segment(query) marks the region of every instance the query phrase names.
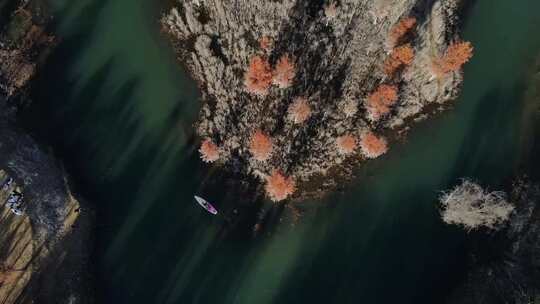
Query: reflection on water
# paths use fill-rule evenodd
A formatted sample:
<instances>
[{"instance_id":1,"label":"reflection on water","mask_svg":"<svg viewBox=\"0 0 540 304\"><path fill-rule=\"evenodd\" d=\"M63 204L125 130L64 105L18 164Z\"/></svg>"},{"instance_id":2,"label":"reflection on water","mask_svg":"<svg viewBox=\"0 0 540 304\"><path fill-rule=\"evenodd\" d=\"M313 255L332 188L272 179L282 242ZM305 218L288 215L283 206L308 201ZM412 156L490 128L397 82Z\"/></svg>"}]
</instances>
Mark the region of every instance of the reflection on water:
<instances>
[{"instance_id":1,"label":"reflection on water","mask_svg":"<svg viewBox=\"0 0 540 304\"><path fill-rule=\"evenodd\" d=\"M63 42L40 77L34 93L35 104L26 120L38 137L51 143L77 180L82 190L96 205L98 210L96 262L100 303L358 303L438 303L464 274L466 249L463 244L463 232L440 224L435 203L439 190L447 188L463 176L470 176L496 187L513 174L519 161L522 99L528 65L540 48L540 37L529 34L540 27L540 2L534 0L504 1L480 0L472 7L464 36L476 46L476 56L467 66L463 93L454 110L419 125L405 144L395 142L391 154L362 168L357 181L348 185L345 193L331 195L323 202L303 202L299 206L307 211L298 225L278 225L281 214L271 203L247 196L217 171L199 163L191 127L198 110L196 86L174 62L174 56L159 34L159 8L150 0L80 0L57 4L58 26ZM278 228L263 231L257 238L252 238L251 228L259 207L273 214ZM227 216L211 217L191 199L196 192L214 202ZM230 211L235 207L242 222L234 227Z\"/></svg>"}]
</instances>

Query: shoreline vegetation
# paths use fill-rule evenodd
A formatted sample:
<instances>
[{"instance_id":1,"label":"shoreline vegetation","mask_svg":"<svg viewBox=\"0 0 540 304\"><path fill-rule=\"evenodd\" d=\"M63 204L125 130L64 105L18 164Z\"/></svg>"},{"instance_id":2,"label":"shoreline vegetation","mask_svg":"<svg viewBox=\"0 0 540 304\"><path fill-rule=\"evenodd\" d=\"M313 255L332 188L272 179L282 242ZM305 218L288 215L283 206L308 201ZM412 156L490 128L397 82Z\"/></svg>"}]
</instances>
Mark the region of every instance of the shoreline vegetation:
<instances>
[{"instance_id":1,"label":"shoreline vegetation","mask_svg":"<svg viewBox=\"0 0 540 304\"><path fill-rule=\"evenodd\" d=\"M286 0L273 2L215 1L180 1L161 19L162 26L173 44L179 59L199 85L202 105L195 129L201 140L201 161L221 167L241 179L254 180L272 201L295 200L321 196L337 187L339 183L352 177L354 168L362 163L382 156L413 123L443 109L457 97L462 79L461 68L472 56L473 48L470 43L461 41L458 34L458 24L461 0L422 1L418 0L395 1L391 0L361 1L298 1Z\"/></svg>"}]
</instances>

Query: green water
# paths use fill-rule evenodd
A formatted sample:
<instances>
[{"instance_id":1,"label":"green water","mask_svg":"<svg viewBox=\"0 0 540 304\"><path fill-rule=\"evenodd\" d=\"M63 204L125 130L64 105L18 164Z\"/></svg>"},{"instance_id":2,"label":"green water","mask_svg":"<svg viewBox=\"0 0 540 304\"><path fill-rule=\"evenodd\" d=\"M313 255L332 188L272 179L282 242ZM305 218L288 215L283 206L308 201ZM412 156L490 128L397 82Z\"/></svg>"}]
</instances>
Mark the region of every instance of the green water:
<instances>
[{"instance_id":1,"label":"green water","mask_svg":"<svg viewBox=\"0 0 540 304\"><path fill-rule=\"evenodd\" d=\"M532 63L540 47L540 2L536 0L480 0L471 5L463 36L476 46L475 58L466 66L463 93L453 110L418 125L405 143L394 143L388 155L363 167L357 180L322 202L304 202L299 205L307 212L296 226L279 225L280 210L265 201L248 201L217 172L200 163L191 126L198 112L197 91L195 85L175 62L173 54L159 33L158 19L161 7L149 0L80 0L55 2L58 30L63 41L39 77L33 95L35 103L25 119L37 137L52 145L85 195L94 202L98 211L96 251L94 255L99 303L441 303L465 273L467 251L462 230L442 225L438 217L436 200L439 190L448 188L464 176L476 178L496 189L516 173L526 169L534 176L530 159L521 159L531 147L522 145L524 131L523 94ZM207 215L191 199L195 192L214 200L218 208L226 212L238 207L241 223L233 226L226 219ZM259 207L273 214L276 222L255 239L250 228Z\"/></svg>"}]
</instances>

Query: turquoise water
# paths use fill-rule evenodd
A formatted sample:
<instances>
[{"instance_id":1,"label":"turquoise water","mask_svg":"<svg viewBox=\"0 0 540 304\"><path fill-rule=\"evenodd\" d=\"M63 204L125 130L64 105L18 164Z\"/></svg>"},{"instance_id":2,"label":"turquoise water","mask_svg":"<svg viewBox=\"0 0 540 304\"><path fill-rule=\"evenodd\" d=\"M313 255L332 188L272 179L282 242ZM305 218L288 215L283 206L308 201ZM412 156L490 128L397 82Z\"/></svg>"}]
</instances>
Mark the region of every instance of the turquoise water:
<instances>
[{"instance_id":1,"label":"turquoise water","mask_svg":"<svg viewBox=\"0 0 540 304\"><path fill-rule=\"evenodd\" d=\"M530 164L530 159L520 158L530 147L520 135L525 134L523 94L534 58L540 51L540 35L531 35L540 29L540 2L533 0L506 1L479 0L472 5L464 29L464 39L472 41L476 50L475 57L466 67L463 91L453 110L418 125L405 142L394 142L388 155L361 168L356 180L321 202L301 202L298 207L306 211L297 225L279 222L287 213L271 203L250 197L219 172L200 163L191 127L198 113L197 88L175 61L174 55L159 33L160 6L148 0L83 0L56 3L57 25L62 42L39 78L33 94L34 104L25 118L35 135L54 147L56 154L63 159L84 195L94 202L98 211L95 260L99 303L440 303L464 275L467 251L464 232L440 223L436 202L439 191L455 184L463 176L476 178L495 189ZM229 217L210 217L191 200L195 192L213 200ZM259 209L264 210L273 223L255 238L251 230ZM238 215L228 212L236 207Z\"/></svg>"}]
</instances>

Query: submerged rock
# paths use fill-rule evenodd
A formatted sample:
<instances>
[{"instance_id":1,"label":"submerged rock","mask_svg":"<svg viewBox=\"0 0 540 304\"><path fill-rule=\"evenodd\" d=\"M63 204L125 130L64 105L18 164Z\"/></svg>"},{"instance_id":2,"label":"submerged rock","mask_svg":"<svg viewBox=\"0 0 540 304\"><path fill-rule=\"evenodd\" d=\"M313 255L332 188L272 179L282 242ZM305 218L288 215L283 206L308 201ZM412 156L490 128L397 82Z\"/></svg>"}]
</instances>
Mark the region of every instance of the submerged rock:
<instances>
[{"instance_id":1,"label":"submerged rock","mask_svg":"<svg viewBox=\"0 0 540 304\"><path fill-rule=\"evenodd\" d=\"M338 169L367 159L361 150L349 145L352 153L343 153L337 139L347 135L359 141L366 134L394 134L423 114L427 105L445 103L455 98L462 78L458 71L437 76L433 68L435 59L442 56L449 44L458 39L456 24L459 0L424 1L420 0L345 0L334 2L295 0L269 1L180 1L162 18L162 24L176 46L178 54L200 86L202 93L202 107L196 126L197 134L205 140L210 140L219 147L220 156L216 163L232 170L232 164L241 164L241 176L251 176L262 183L276 169L297 182L296 198L320 194L321 190L333 189L335 176L347 176L349 171ZM261 130L271 138L273 152L262 162L248 150L253 134ZM307 101L308 116L300 121L290 114L298 97ZM406 58L394 53L392 63L386 63L393 49L401 45ZM393 90L392 96L380 95L391 91L378 90L382 85ZM314 183L315 179L325 183Z\"/></svg>"}]
</instances>

